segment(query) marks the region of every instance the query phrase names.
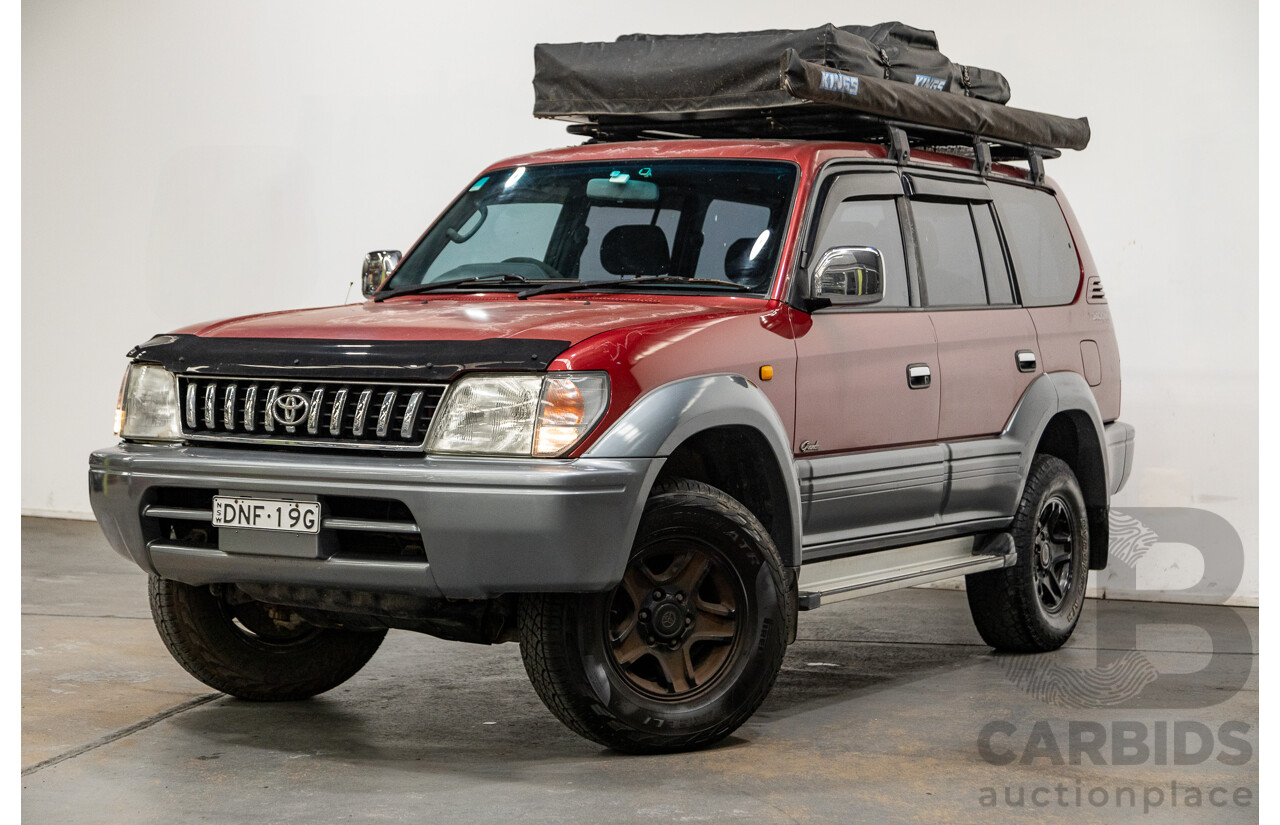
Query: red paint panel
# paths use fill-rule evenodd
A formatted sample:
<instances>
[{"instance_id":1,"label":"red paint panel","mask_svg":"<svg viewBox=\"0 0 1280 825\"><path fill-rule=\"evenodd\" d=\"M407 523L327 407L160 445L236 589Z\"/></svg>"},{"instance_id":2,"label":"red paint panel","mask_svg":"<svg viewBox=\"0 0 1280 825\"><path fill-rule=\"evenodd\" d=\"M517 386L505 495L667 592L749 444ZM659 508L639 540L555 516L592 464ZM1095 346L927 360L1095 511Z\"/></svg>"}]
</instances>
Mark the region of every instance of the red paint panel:
<instances>
[{"instance_id":1,"label":"red paint panel","mask_svg":"<svg viewBox=\"0 0 1280 825\"><path fill-rule=\"evenodd\" d=\"M1103 422L1115 421L1120 415L1121 403L1120 357L1109 304L1087 304L1084 295L1077 295L1076 302L1070 306L1038 308L1031 311L1041 345L1046 355L1046 361L1080 372L1084 367L1080 361L1079 344L1080 340L1095 340L1099 351L1101 378L1093 390ZM1057 199L1078 252L1082 273L1082 284L1099 275L1097 267L1078 221L1070 205L1059 193ZM1049 184L1056 192L1059 188L1049 180Z\"/></svg>"},{"instance_id":2,"label":"red paint panel","mask_svg":"<svg viewBox=\"0 0 1280 825\"><path fill-rule=\"evenodd\" d=\"M1081 341L1088 340L1096 342L1099 356L1100 380L1092 389L1104 423L1117 419L1120 411L1120 361L1109 306L1105 304L1087 304L1081 296L1075 304L1056 307L1033 308L1028 311L1034 323L1043 357L1042 363L1045 371L1070 371L1084 375L1085 369L1081 352Z\"/></svg>"},{"instance_id":3,"label":"red paint panel","mask_svg":"<svg viewBox=\"0 0 1280 825\"><path fill-rule=\"evenodd\" d=\"M653 296L652 302L611 301L608 296L582 293L519 300L511 293L492 293L485 302L474 296L408 296L379 303L372 302L249 316L185 328L177 332L222 337L297 338L359 340L479 340L491 338L537 338L577 342L606 331L640 323L686 319L739 311L760 311L770 304L761 298L706 296Z\"/></svg>"},{"instance_id":4,"label":"red paint panel","mask_svg":"<svg viewBox=\"0 0 1280 825\"><path fill-rule=\"evenodd\" d=\"M1026 309L1020 308L986 308L970 310L933 311L928 313L936 331L941 372L941 399L939 436L941 440L995 435L1003 429L1026 388L1043 369L1023 373L1018 368L1016 354L1019 350L1038 351L1035 328Z\"/></svg>"},{"instance_id":5,"label":"red paint panel","mask_svg":"<svg viewBox=\"0 0 1280 825\"><path fill-rule=\"evenodd\" d=\"M570 349L551 364L550 370L608 370L611 381L610 408L593 433L573 454L580 454L641 395L670 382L689 377L720 373L739 374L760 388L770 400L790 435L795 417L796 358L792 319L798 313L786 305L772 304L762 312L758 307L743 312L708 314L698 318L658 321L605 332ZM773 366L773 378L767 382L760 378L760 366Z\"/></svg>"},{"instance_id":6,"label":"red paint panel","mask_svg":"<svg viewBox=\"0 0 1280 825\"><path fill-rule=\"evenodd\" d=\"M798 454L800 441L817 442L821 454L933 441L937 436L940 395L937 382L938 363L934 332L926 314L912 311L879 313L818 311L811 318L811 325L796 337L798 360L796 427L793 447ZM936 378L928 389L913 390L907 387L907 366L916 363L927 364Z\"/></svg>"}]
</instances>

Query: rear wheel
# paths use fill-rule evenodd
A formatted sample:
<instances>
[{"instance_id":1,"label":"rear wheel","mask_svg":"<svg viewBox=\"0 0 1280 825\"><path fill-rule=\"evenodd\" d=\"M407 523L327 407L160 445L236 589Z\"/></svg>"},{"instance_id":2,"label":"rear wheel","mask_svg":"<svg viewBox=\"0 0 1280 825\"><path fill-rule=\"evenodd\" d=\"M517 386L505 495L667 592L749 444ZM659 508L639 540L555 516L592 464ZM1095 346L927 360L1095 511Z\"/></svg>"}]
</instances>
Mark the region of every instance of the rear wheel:
<instances>
[{"instance_id":1,"label":"rear wheel","mask_svg":"<svg viewBox=\"0 0 1280 825\"><path fill-rule=\"evenodd\" d=\"M658 752L696 749L718 741L740 726L762 703L778 674L785 649L785 595L779 555L766 531L747 509L723 492L700 482L676 480L659 487L648 502L623 580L612 592L597 594L536 594L522 598L519 623L522 657L535 689L551 711L574 732L613 748L631 752Z\"/></svg>"},{"instance_id":2,"label":"rear wheel","mask_svg":"<svg viewBox=\"0 0 1280 825\"><path fill-rule=\"evenodd\" d=\"M1011 567L969 575L965 584L972 616L983 640L997 649L1021 652L1039 652L1057 649L1069 639L1082 612L1088 575L1089 539L1086 505L1078 482L1069 465L1054 456L1036 455L1011 529L1017 552L1017 562Z\"/></svg>"},{"instance_id":3,"label":"rear wheel","mask_svg":"<svg viewBox=\"0 0 1280 825\"><path fill-rule=\"evenodd\" d=\"M151 576L149 590L152 616L161 637L173 657L192 675L212 688L244 699L266 701L304 699L337 687L359 671L377 651L387 631L353 631L315 627L307 623L290 610L247 599L233 599L226 595L228 588L199 587Z\"/></svg>"}]
</instances>

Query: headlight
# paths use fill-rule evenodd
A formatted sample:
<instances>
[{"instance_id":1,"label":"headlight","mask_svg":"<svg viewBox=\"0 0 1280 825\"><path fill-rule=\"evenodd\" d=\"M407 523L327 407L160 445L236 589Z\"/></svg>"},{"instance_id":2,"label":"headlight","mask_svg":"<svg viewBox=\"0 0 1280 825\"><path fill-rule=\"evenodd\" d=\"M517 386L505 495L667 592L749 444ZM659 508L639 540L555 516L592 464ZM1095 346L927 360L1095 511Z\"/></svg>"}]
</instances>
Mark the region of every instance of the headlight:
<instances>
[{"instance_id":1,"label":"headlight","mask_svg":"<svg viewBox=\"0 0 1280 825\"><path fill-rule=\"evenodd\" d=\"M121 388L115 415L115 434L126 439L161 441L181 440L181 433L176 376L157 365L132 364L126 372Z\"/></svg>"},{"instance_id":2,"label":"headlight","mask_svg":"<svg viewBox=\"0 0 1280 825\"><path fill-rule=\"evenodd\" d=\"M435 416L426 447L429 452L482 455L557 456L567 452L584 438L601 418L608 403L608 379L606 373L551 373L544 375L475 375L461 379L451 387Z\"/></svg>"}]
</instances>

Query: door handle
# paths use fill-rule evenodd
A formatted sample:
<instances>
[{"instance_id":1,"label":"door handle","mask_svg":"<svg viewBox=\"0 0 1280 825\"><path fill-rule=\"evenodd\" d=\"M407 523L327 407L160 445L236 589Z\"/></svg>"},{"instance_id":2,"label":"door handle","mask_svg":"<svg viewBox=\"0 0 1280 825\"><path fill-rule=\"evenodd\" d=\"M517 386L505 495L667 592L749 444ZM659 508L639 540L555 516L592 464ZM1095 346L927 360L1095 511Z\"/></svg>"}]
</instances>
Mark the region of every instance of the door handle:
<instances>
[{"instance_id":1,"label":"door handle","mask_svg":"<svg viewBox=\"0 0 1280 825\"><path fill-rule=\"evenodd\" d=\"M907 382L910 389L921 389L928 388L931 383L931 369L927 364L919 363L908 365L907 370Z\"/></svg>"},{"instance_id":2,"label":"door handle","mask_svg":"<svg viewBox=\"0 0 1280 825\"><path fill-rule=\"evenodd\" d=\"M1019 371L1026 373L1034 372L1037 367L1037 359L1035 353L1029 350L1019 350L1014 354Z\"/></svg>"}]
</instances>

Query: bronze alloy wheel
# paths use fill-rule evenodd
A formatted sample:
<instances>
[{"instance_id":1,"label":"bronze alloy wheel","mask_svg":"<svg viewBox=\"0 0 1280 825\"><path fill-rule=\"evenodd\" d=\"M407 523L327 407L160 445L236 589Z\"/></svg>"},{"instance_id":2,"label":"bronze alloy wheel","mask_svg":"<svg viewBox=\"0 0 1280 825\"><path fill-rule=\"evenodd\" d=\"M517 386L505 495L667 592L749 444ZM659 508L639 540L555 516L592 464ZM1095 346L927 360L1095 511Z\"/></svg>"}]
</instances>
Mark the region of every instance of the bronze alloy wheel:
<instances>
[{"instance_id":1,"label":"bronze alloy wheel","mask_svg":"<svg viewBox=\"0 0 1280 825\"><path fill-rule=\"evenodd\" d=\"M1075 523L1068 504L1061 495L1054 495L1045 502L1038 516L1035 529L1033 551L1034 574L1038 598L1048 613L1056 613L1062 610L1072 585Z\"/></svg>"},{"instance_id":2,"label":"bronze alloy wheel","mask_svg":"<svg viewBox=\"0 0 1280 825\"><path fill-rule=\"evenodd\" d=\"M777 546L754 514L723 491L693 479L669 478L658 483L649 497L618 586L598 593L533 593L518 600L518 626L522 657L533 686L549 709L576 733L617 750L634 753L657 753L697 749L721 740L734 731L760 706L779 672L788 640L787 584Z\"/></svg>"},{"instance_id":3,"label":"bronze alloy wheel","mask_svg":"<svg viewBox=\"0 0 1280 825\"><path fill-rule=\"evenodd\" d=\"M629 686L648 697L682 702L711 687L723 673L740 636L737 614L743 587L740 578L712 547L689 540L668 540L657 543L633 556L620 585L615 589L608 603L607 640L613 663Z\"/></svg>"}]
</instances>

